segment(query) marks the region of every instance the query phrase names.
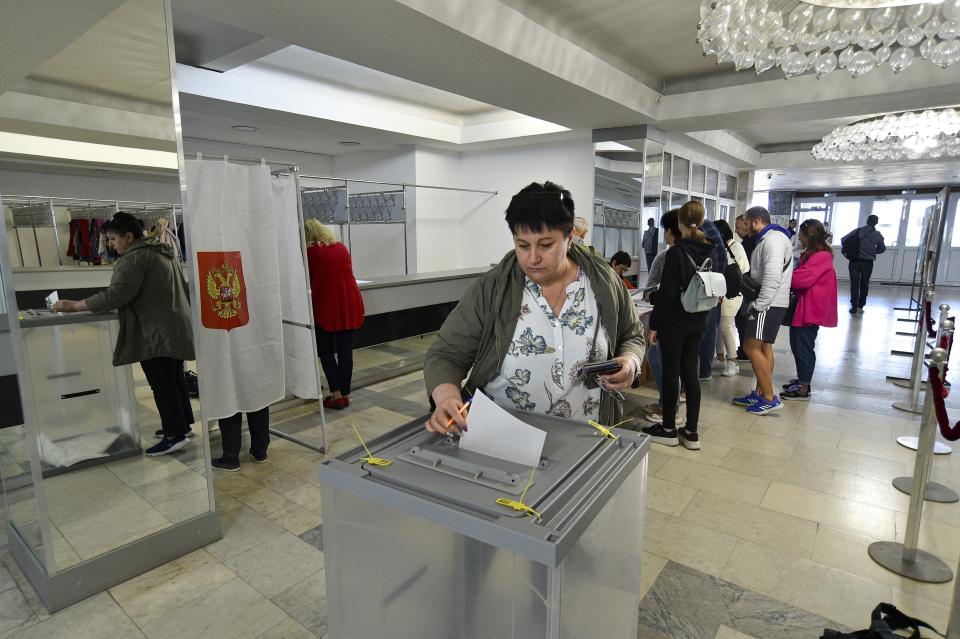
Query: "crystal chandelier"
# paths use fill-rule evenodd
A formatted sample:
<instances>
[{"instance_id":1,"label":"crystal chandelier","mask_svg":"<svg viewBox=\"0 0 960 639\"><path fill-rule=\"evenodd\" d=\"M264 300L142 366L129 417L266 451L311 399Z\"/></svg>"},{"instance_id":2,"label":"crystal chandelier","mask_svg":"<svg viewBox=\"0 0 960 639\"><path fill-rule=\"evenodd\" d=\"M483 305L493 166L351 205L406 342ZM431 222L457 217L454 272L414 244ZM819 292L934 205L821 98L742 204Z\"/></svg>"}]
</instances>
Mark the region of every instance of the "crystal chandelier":
<instances>
[{"instance_id":1,"label":"crystal chandelier","mask_svg":"<svg viewBox=\"0 0 960 639\"><path fill-rule=\"evenodd\" d=\"M960 157L960 112L953 107L920 111L904 112L865 119L836 129L827 135L811 151L815 159L827 161L871 161L931 159Z\"/></svg>"},{"instance_id":2,"label":"crystal chandelier","mask_svg":"<svg viewBox=\"0 0 960 639\"><path fill-rule=\"evenodd\" d=\"M813 70L819 78L839 68L846 69L854 79L884 64L897 73L912 65L918 56L944 68L960 60L960 0L921 1L917 0L702 0L697 39L706 55L716 55L718 63L732 61L738 70L754 68L758 75L778 65L788 78Z\"/></svg>"}]
</instances>

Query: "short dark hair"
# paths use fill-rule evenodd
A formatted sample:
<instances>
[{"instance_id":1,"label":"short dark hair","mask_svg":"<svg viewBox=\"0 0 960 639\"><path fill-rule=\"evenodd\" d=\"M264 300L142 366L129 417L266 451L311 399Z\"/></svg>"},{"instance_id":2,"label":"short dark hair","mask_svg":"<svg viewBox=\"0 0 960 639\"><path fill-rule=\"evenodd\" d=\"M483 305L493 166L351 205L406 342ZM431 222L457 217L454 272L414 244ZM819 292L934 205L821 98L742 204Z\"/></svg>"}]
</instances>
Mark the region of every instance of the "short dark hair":
<instances>
[{"instance_id":1,"label":"short dark hair","mask_svg":"<svg viewBox=\"0 0 960 639\"><path fill-rule=\"evenodd\" d=\"M105 225L104 233L111 232L117 235L124 235L128 233L132 234L135 240L144 237L144 227L142 221L129 213L121 211L114 215L112 219Z\"/></svg>"},{"instance_id":2,"label":"short dark hair","mask_svg":"<svg viewBox=\"0 0 960 639\"><path fill-rule=\"evenodd\" d=\"M722 238L725 243L733 239L733 232L731 228L728 223L724 220L720 219L721 220L715 220L713 223L719 231Z\"/></svg>"},{"instance_id":3,"label":"short dark hair","mask_svg":"<svg viewBox=\"0 0 960 639\"><path fill-rule=\"evenodd\" d=\"M759 220L767 224L771 224L771 218L769 212L765 207L760 206L756 206L748 209L745 213L747 219Z\"/></svg>"},{"instance_id":4,"label":"short dark hair","mask_svg":"<svg viewBox=\"0 0 960 639\"><path fill-rule=\"evenodd\" d=\"M867 217L866 224L869 226L875 226L878 224L879 220L878 216L872 214Z\"/></svg>"},{"instance_id":5,"label":"short dark hair","mask_svg":"<svg viewBox=\"0 0 960 639\"><path fill-rule=\"evenodd\" d=\"M574 202L570 193L561 186L549 181L542 183L532 183L513 196L507 209L505 218L511 231L515 235L520 228L539 233L545 228L549 230L560 230L564 236L569 236L574 226Z\"/></svg>"},{"instance_id":6,"label":"short dark hair","mask_svg":"<svg viewBox=\"0 0 960 639\"><path fill-rule=\"evenodd\" d=\"M675 238L682 237L679 228L679 218L677 210L673 209L664 214L661 218L660 223L662 228L671 232Z\"/></svg>"},{"instance_id":7,"label":"short dark hair","mask_svg":"<svg viewBox=\"0 0 960 639\"><path fill-rule=\"evenodd\" d=\"M652 218L648 218L647 222L648 226L652 226L655 225L655 219L651 217Z\"/></svg>"},{"instance_id":8,"label":"short dark hair","mask_svg":"<svg viewBox=\"0 0 960 639\"><path fill-rule=\"evenodd\" d=\"M610 265L612 266L615 261L617 264L629 267L632 265L632 260L629 254L622 250L617 252L610 258Z\"/></svg>"}]
</instances>

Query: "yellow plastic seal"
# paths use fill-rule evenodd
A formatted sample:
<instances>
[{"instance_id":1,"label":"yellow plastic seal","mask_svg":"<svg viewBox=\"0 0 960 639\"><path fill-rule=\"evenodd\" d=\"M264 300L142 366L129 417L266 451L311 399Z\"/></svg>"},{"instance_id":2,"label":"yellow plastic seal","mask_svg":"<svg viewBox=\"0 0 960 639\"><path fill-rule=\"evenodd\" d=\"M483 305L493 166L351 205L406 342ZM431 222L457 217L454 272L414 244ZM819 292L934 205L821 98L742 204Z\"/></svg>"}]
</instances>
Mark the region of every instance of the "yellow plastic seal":
<instances>
[{"instance_id":1,"label":"yellow plastic seal","mask_svg":"<svg viewBox=\"0 0 960 639\"><path fill-rule=\"evenodd\" d=\"M357 437L367 454L367 457L361 458L364 462L373 465L383 467L387 467L392 465L392 461L381 458L374 457L367 447L355 426L352 423L351 425Z\"/></svg>"},{"instance_id":2,"label":"yellow plastic seal","mask_svg":"<svg viewBox=\"0 0 960 639\"><path fill-rule=\"evenodd\" d=\"M587 424L597 430L602 436L611 440L616 440L620 437L611 431L613 429L629 422L633 419L628 419L620 422L611 427L604 426L594 420L589 420Z\"/></svg>"},{"instance_id":3,"label":"yellow plastic seal","mask_svg":"<svg viewBox=\"0 0 960 639\"><path fill-rule=\"evenodd\" d=\"M540 513L524 503L523 501L528 490L532 486L536 468L534 467L531 472L530 478L527 485L517 500L506 497L501 497L496 500L496 504L513 509L515 511L524 513L533 516L538 520L542 519Z\"/></svg>"}]
</instances>

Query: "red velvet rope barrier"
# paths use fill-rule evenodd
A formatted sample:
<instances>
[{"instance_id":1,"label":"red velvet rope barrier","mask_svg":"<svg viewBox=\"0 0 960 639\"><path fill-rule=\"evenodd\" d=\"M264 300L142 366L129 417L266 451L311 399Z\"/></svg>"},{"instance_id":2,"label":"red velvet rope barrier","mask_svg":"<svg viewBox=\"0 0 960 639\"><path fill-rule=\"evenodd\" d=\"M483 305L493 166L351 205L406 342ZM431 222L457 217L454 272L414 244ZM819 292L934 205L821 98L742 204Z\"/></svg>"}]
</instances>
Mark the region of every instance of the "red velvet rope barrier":
<instances>
[{"instance_id":1,"label":"red velvet rope barrier","mask_svg":"<svg viewBox=\"0 0 960 639\"><path fill-rule=\"evenodd\" d=\"M932 303L928 300L925 304L925 308L924 313L926 321L926 325L928 336L932 338L936 336L936 330L934 325L934 321L932 315Z\"/></svg>"},{"instance_id":2,"label":"red velvet rope barrier","mask_svg":"<svg viewBox=\"0 0 960 639\"><path fill-rule=\"evenodd\" d=\"M948 394L940 377L940 373L937 367L933 365L929 367L928 376L929 385L933 394L933 398L936 415L941 434L947 441L955 441L960 439L960 422L951 427L945 404L945 399ZM946 372L945 367L944 376Z\"/></svg>"}]
</instances>

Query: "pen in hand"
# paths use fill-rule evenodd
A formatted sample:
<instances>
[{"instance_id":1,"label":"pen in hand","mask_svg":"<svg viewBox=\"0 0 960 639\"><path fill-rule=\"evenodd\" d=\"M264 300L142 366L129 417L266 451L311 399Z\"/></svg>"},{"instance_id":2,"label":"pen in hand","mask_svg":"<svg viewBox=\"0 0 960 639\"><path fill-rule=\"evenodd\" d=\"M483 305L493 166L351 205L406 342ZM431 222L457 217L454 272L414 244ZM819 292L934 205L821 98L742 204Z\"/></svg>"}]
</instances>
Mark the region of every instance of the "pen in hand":
<instances>
[{"instance_id":1,"label":"pen in hand","mask_svg":"<svg viewBox=\"0 0 960 639\"><path fill-rule=\"evenodd\" d=\"M462 415L464 412L470 405L472 401L472 398L466 402L457 412ZM447 421L446 427L448 428L454 424L455 420L452 418ZM463 431L467 431L466 425L462 429Z\"/></svg>"}]
</instances>

